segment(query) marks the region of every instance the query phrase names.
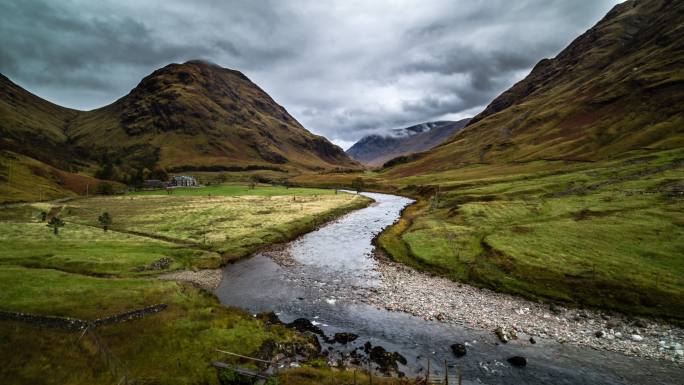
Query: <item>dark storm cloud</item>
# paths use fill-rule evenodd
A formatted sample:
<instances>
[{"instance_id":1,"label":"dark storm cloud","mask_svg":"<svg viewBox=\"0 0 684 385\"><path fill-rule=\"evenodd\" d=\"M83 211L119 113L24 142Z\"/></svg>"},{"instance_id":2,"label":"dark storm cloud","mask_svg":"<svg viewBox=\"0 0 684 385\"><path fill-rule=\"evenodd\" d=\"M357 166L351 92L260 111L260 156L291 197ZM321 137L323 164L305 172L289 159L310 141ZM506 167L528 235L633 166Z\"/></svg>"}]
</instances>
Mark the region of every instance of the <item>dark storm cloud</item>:
<instances>
[{"instance_id":1,"label":"dark storm cloud","mask_svg":"<svg viewBox=\"0 0 684 385\"><path fill-rule=\"evenodd\" d=\"M599 20L616 0L517 0L469 0L333 1L200 1L168 0L148 3L134 0L89 1L85 0L27 1L0 0L0 71L26 88L52 101L75 108L88 109L102 106L126 94L143 76L171 62L181 62L200 57L243 72L273 96L309 129L346 146L367 133L382 133L390 129L429 120L465 117L479 112L491 99L526 75L539 59L556 55L571 40Z\"/></svg>"}]
</instances>

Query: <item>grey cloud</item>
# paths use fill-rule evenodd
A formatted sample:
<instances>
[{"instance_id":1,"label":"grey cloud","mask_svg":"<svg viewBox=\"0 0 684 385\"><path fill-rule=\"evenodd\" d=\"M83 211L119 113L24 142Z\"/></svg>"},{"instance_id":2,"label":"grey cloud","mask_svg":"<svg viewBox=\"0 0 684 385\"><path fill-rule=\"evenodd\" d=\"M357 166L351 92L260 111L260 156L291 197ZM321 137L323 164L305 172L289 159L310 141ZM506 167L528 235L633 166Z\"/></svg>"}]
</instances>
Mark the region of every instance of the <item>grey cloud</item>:
<instances>
[{"instance_id":1,"label":"grey cloud","mask_svg":"<svg viewBox=\"0 0 684 385\"><path fill-rule=\"evenodd\" d=\"M82 109L95 108L118 99L135 86L141 78L165 64L199 58L242 71L288 109L305 127L340 143L358 140L363 134L387 132L391 128L475 112L516 81L543 57L550 57L602 17L617 0L522 0L514 2L501 0L408 0L399 4L391 1L352 1L320 2L312 0L280 1L163 1L107 0L24 1L0 0L0 71L28 89L59 104Z\"/></svg>"}]
</instances>

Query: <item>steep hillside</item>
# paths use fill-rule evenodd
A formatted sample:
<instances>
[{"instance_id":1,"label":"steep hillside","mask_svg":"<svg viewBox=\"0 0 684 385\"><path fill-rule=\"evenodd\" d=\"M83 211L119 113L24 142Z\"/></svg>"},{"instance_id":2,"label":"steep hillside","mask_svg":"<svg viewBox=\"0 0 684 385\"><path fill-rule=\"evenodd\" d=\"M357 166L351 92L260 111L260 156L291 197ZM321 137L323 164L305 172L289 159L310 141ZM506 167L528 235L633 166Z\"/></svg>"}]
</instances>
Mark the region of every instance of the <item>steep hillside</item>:
<instances>
[{"instance_id":1,"label":"steep hillside","mask_svg":"<svg viewBox=\"0 0 684 385\"><path fill-rule=\"evenodd\" d=\"M68 140L65 130L67 123L76 116L77 111L58 106L34 95L17 85L0 73L0 149L14 151L68 170L71 166L69 159L73 157L71 153L64 145Z\"/></svg>"},{"instance_id":2,"label":"steep hillside","mask_svg":"<svg viewBox=\"0 0 684 385\"><path fill-rule=\"evenodd\" d=\"M389 136L371 135L364 137L347 150L347 154L366 165L379 166L391 159L400 156L428 150L442 143L467 124L469 120L465 119L454 122L450 121L443 121L429 122L405 128L393 130Z\"/></svg>"},{"instance_id":3,"label":"steep hillside","mask_svg":"<svg viewBox=\"0 0 684 385\"><path fill-rule=\"evenodd\" d=\"M179 170L208 170L246 167L315 169L341 167L358 167L356 163L344 154L342 150L322 137L311 134L268 95L240 72L199 61L192 61L182 64L171 64L156 71L142 80L130 93L112 104L93 111L80 113L68 130L79 146L117 153L123 152L153 159L162 167Z\"/></svg>"},{"instance_id":4,"label":"steep hillside","mask_svg":"<svg viewBox=\"0 0 684 385\"><path fill-rule=\"evenodd\" d=\"M67 191L80 193L89 185L100 183L89 176L135 184L161 167L171 172L269 170L298 173L316 170L362 168L359 164L323 137L310 133L269 96L240 72L199 61L191 61L184 64L171 64L147 76L128 94L110 105L91 111L83 112L62 107L41 99L0 75L0 179L4 182L11 177L12 168L22 171L23 182L1 188L2 201L33 199L41 195L31 188L33 181L51 193L45 197L63 196Z\"/></svg>"},{"instance_id":5,"label":"steep hillside","mask_svg":"<svg viewBox=\"0 0 684 385\"><path fill-rule=\"evenodd\" d=\"M681 147L684 141L684 2L662 0L631 0L616 6L595 26L579 37L554 58L541 60L527 77L497 98L463 130L449 141L417 161L399 166L393 172L400 175L410 175L432 170L446 170L465 163L490 163L544 159L587 161L607 159L635 149L665 149Z\"/></svg>"},{"instance_id":6,"label":"steep hillside","mask_svg":"<svg viewBox=\"0 0 684 385\"><path fill-rule=\"evenodd\" d=\"M0 203L52 199L82 193L89 189L94 193L102 181L88 176L74 173L87 165L87 162L77 155L66 132L66 126L78 115L77 111L58 106L34 95L12 82L6 77L0 74Z\"/></svg>"}]
</instances>

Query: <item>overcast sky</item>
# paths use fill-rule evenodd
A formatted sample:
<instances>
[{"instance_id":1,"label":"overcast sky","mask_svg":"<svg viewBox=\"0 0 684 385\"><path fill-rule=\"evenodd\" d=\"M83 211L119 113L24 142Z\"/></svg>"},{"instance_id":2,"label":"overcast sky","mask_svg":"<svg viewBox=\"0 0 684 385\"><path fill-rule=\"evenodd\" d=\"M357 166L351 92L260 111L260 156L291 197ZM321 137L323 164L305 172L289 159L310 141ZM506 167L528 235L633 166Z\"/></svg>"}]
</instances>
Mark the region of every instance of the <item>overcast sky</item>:
<instances>
[{"instance_id":1,"label":"overcast sky","mask_svg":"<svg viewBox=\"0 0 684 385\"><path fill-rule=\"evenodd\" d=\"M127 0L97 1L79 0L32 1L0 0L0 72L29 90L60 105L87 110L105 105L128 93L145 75L166 64L200 58L243 72L281 104L309 130L325 136L345 148L364 135L431 120L460 118L475 115L500 93L525 76L539 59L554 56L578 35L596 23L618 0L512 0L292 1L198 1L176 0L152 1Z\"/></svg>"}]
</instances>

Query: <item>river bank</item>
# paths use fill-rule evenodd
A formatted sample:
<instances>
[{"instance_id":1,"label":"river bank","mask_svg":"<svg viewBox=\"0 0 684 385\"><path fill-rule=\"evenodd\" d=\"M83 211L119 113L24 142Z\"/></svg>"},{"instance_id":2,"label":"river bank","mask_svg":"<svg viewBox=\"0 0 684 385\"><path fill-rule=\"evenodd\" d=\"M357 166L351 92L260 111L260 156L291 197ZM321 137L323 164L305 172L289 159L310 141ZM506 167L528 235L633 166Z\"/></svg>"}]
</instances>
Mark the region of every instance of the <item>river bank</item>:
<instances>
[{"instance_id":1,"label":"river bank","mask_svg":"<svg viewBox=\"0 0 684 385\"><path fill-rule=\"evenodd\" d=\"M383 194L363 193L377 202L368 207L348 214L287 244L261 251L251 257L225 267L223 278L214 292L223 304L242 308L254 314L273 311L284 324L306 319L321 332L319 340L330 365L335 366L371 346L379 346L402 357L398 370L409 376L421 376L429 362L450 362L462 369L466 383L509 384L648 384L653 383L678 384L684 373L681 361L658 359L650 345L661 342L656 338L665 337L663 349L672 346L675 354L682 334L680 329L662 329L667 325L631 324L640 320L621 320L619 315L605 314L605 324L612 320L619 323L599 337L587 325L582 332L580 325L600 324L597 318L603 315L584 312L571 315L572 310L554 307L556 321L545 320L551 308L512 296L479 289L421 273L378 257L372 241L380 232L399 218L401 212L411 201L405 198ZM354 341L344 344L329 342L339 333L358 336ZM515 357L525 357L526 367L522 369L509 361ZM603 347L589 339L591 331L598 340L612 341ZM462 357L454 355L453 346L466 349L467 354ZM512 340L504 344L494 331L499 328L499 337ZM586 320L574 321L575 316Z\"/></svg>"},{"instance_id":2,"label":"river bank","mask_svg":"<svg viewBox=\"0 0 684 385\"><path fill-rule=\"evenodd\" d=\"M563 344L568 344L621 353L627 356L669 361L684 365L684 355L682 344L684 340L684 329L661 321L638 317L633 317L613 312L588 309L574 309L532 301L516 296L456 282L415 270L404 265L390 261L380 252L375 252L377 264L374 269L380 276L376 287L336 286L323 289L327 297L354 303L363 303L394 312L403 312L431 321L463 326L471 329L491 332L503 335L499 340L503 343L513 340L525 341L547 339ZM320 286L319 282L294 277L287 269L298 264L286 247L280 247L261 254L270 258L285 270L284 278L294 281L303 286Z\"/></svg>"},{"instance_id":3,"label":"river bank","mask_svg":"<svg viewBox=\"0 0 684 385\"><path fill-rule=\"evenodd\" d=\"M378 262L377 269L381 277L379 286L369 290L364 302L391 311L401 311L430 320L461 325L465 327L493 331L500 327L506 339L516 338L523 339L538 337L554 340L562 344L566 343L617 352L630 356L665 360L684 364L684 353L682 346L684 339L684 330L670 324L644 318L637 318L607 311L583 309L572 309L530 301L523 298L476 287L427 274L388 260L380 254L376 254Z\"/></svg>"},{"instance_id":4,"label":"river bank","mask_svg":"<svg viewBox=\"0 0 684 385\"><path fill-rule=\"evenodd\" d=\"M634 317L614 312L591 309L569 308L532 301L521 297L457 282L416 270L405 265L391 261L382 251L375 250L373 256L376 263L372 270L376 274L377 286L328 284L322 289L329 298L367 304L390 311L403 312L428 320L493 332L500 328L505 340L517 339L524 340L544 338L563 344L570 344L621 353L628 356L669 361L684 365L684 329L668 323L643 317ZM261 254L271 259L285 270L284 278L303 286L321 286L319 281L311 282L298 276L290 269L299 263L285 243L264 250ZM367 271L366 276L375 276Z\"/></svg>"}]
</instances>

